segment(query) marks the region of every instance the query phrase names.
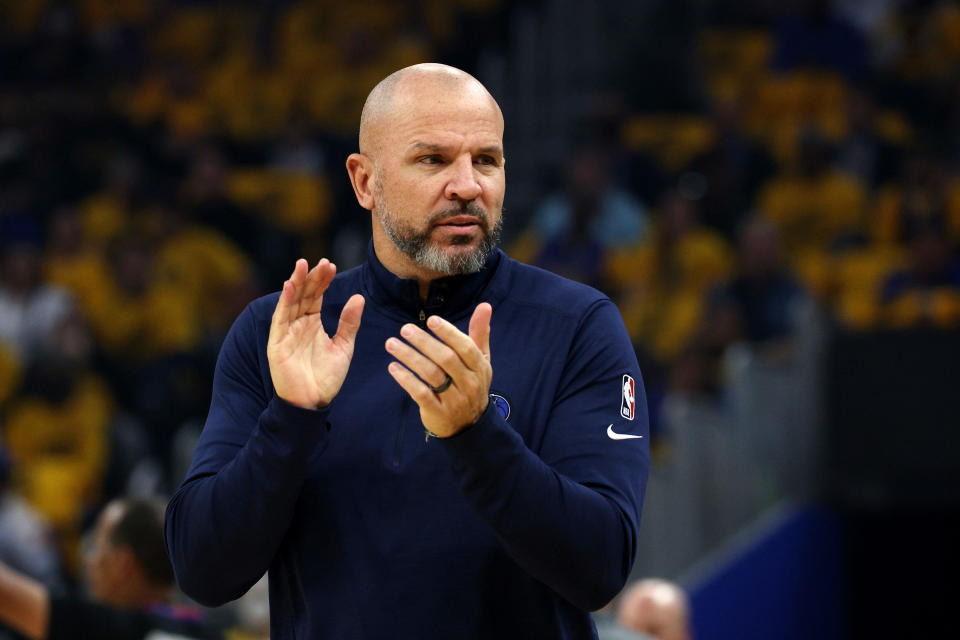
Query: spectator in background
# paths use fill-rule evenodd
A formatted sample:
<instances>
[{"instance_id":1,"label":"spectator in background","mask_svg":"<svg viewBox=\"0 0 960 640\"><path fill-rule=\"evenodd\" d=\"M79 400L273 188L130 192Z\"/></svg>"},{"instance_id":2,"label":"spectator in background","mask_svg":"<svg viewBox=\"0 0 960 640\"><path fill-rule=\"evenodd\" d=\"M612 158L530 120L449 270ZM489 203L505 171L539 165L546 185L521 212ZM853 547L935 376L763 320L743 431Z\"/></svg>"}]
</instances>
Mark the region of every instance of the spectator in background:
<instances>
[{"instance_id":1,"label":"spectator in background","mask_svg":"<svg viewBox=\"0 0 960 640\"><path fill-rule=\"evenodd\" d=\"M531 223L532 232L538 237L545 238L547 243L554 239L567 237L576 232L585 232L589 239L604 248L624 247L641 241L649 230L645 207L626 191L611 182L611 159L602 145L586 143L573 150L564 166L564 188L547 196L534 213Z\"/></svg>"},{"instance_id":2,"label":"spectator in background","mask_svg":"<svg viewBox=\"0 0 960 640\"><path fill-rule=\"evenodd\" d=\"M126 235L116 239L109 251L110 279L107 295L101 297L102 306L91 310L92 328L102 350L104 370L118 398L129 411L145 421L154 440L152 450L166 458L172 431L188 416L200 411L205 388L196 373L196 354L201 345L203 330L200 307L187 287L160 277L156 252L149 239L141 235Z\"/></svg>"},{"instance_id":3,"label":"spectator in background","mask_svg":"<svg viewBox=\"0 0 960 640\"><path fill-rule=\"evenodd\" d=\"M607 278L621 303L622 313L643 370L650 405L652 430L655 439L659 437L659 407L667 392L681 378L689 380L682 386L708 392L703 366L681 367L685 374L677 377L674 364L677 358L687 353L690 341L694 339L701 323L706 293L726 277L732 266L732 256L727 243L718 232L699 223L698 203L678 188L670 188L663 192L659 209L654 217L656 224L651 233L640 243L611 253L607 263ZM685 358L684 363L693 365L696 359Z\"/></svg>"},{"instance_id":4,"label":"spectator in background","mask_svg":"<svg viewBox=\"0 0 960 640\"><path fill-rule=\"evenodd\" d=\"M198 149L190 158L188 172L180 187L180 200L188 206L194 220L203 225L222 230L229 235L230 239L250 255L258 256L260 247L261 235L264 231L252 212L242 208L232 201L228 192L229 167L227 161L219 150L211 146L206 146Z\"/></svg>"},{"instance_id":5,"label":"spectator in background","mask_svg":"<svg viewBox=\"0 0 960 640\"><path fill-rule=\"evenodd\" d=\"M722 284L711 294L705 331L713 333L711 342L724 346L742 340L761 347L774 348L790 340L796 331L803 303L806 297L803 290L783 264L777 228L765 218L757 217L746 223L741 230L739 240L739 269L733 277Z\"/></svg>"},{"instance_id":6,"label":"spectator in background","mask_svg":"<svg viewBox=\"0 0 960 640\"><path fill-rule=\"evenodd\" d=\"M205 639L221 638L221 633L206 625L199 609L174 604L173 572L164 549L162 531L163 504L143 499L119 499L108 504L99 515L93 536L92 547L86 559L88 588L94 601L55 593L39 582L0 563L0 620L32 640L87 639L141 640L158 637Z\"/></svg>"},{"instance_id":7,"label":"spectator in background","mask_svg":"<svg viewBox=\"0 0 960 640\"><path fill-rule=\"evenodd\" d=\"M59 323L71 312L73 305L72 297L63 289L43 283L41 276L40 248L35 244L27 241L15 241L4 246L0 287L0 338L25 364L33 360L38 350L54 331Z\"/></svg>"},{"instance_id":8,"label":"spectator in background","mask_svg":"<svg viewBox=\"0 0 960 640\"><path fill-rule=\"evenodd\" d=\"M80 213L75 207L63 206L54 211L47 224L47 242L43 258L43 274L46 281L55 286L63 287L72 294L84 315L89 319L96 310L105 308L109 305L104 296L108 295L112 278L107 269L104 249L91 239Z\"/></svg>"},{"instance_id":9,"label":"spectator in background","mask_svg":"<svg viewBox=\"0 0 960 640\"><path fill-rule=\"evenodd\" d=\"M944 231L942 214L913 220L907 231L909 246L909 263L906 268L892 272L883 284L881 294L882 312L889 327L900 328L919 326L934 326L944 328L960 328L960 258L952 248Z\"/></svg>"},{"instance_id":10,"label":"spectator in background","mask_svg":"<svg viewBox=\"0 0 960 640\"><path fill-rule=\"evenodd\" d=\"M288 270L288 265L279 258L296 252L294 238L277 227L261 220L255 212L239 205L230 196L229 189L230 167L227 160L218 149L208 146L197 150L191 158L188 174L181 186L180 198L195 221L202 225L221 230L258 265L265 279L270 282L283 278Z\"/></svg>"},{"instance_id":11,"label":"spectator in background","mask_svg":"<svg viewBox=\"0 0 960 640\"><path fill-rule=\"evenodd\" d=\"M871 231L875 240L880 244L906 246L910 241L912 232L924 226L935 225L955 244L960 243L960 206L952 202L948 192L949 178L945 169L946 162L938 155L939 143L929 139L920 139L904 153L898 181L885 186L877 195Z\"/></svg>"},{"instance_id":12,"label":"spectator in background","mask_svg":"<svg viewBox=\"0 0 960 640\"><path fill-rule=\"evenodd\" d=\"M95 334L106 355L119 363L140 365L145 360L188 350L197 345L200 334L200 319L186 291L181 291L158 278L155 253L149 242L141 235L128 234L118 237L110 246L107 257L110 279L107 284L107 293L98 299L104 306L90 309L91 323Z\"/></svg>"},{"instance_id":13,"label":"spectator in background","mask_svg":"<svg viewBox=\"0 0 960 640\"><path fill-rule=\"evenodd\" d=\"M527 230L521 234L511 251L519 260L536 265L574 280L603 289L606 250L627 247L646 238L648 224L646 212L642 204L626 191L613 184L611 177L611 159L604 145L594 143L580 146L570 154L564 167L564 186L547 196L535 210Z\"/></svg>"},{"instance_id":14,"label":"spectator in background","mask_svg":"<svg viewBox=\"0 0 960 640\"><path fill-rule=\"evenodd\" d=\"M41 582L48 587L56 587L61 583L59 554L54 539L52 530L45 518L32 506L11 486L12 464L6 451L0 446L0 562Z\"/></svg>"},{"instance_id":15,"label":"spectator in background","mask_svg":"<svg viewBox=\"0 0 960 640\"><path fill-rule=\"evenodd\" d=\"M838 141L835 156L835 164L840 171L852 177L865 186L874 189L886 183L895 176L898 168L899 149L879 133L877 121L878 117L876 101L871 91L865 87L851 87L847 93L845 135Z\"/></svg>"},{"instance_id":16,"label":"spectator in background","mask_svg":"<svg viewBox=\"0 0 960 640\"><path fill-rule=\"evenodd\" d=\"M107 463L109 428L113 413L113 397L104 381L92 369L92 338L79 314L72 314L62 320L26 372L22 394L9 404L3 431L4 443L14 464L16 486L33 506L41 512L54 528L68 575L74 575L78 567L80 534L83 518L99 499L103 475Z\"/></svg>"},{"instance_id":17,"label":"spectator in background","mask_svg":"<svg viewBox=\"0 0 960 640\"><path fill-rule=\"evenodd\" d=\"M670 581L659 579L643 579L628 586L620 598L617 608L616 618L620 627L645 634L657 640L692 640L689 600L684 590L678 585Z\"/></svg>"},{"instance_id":18,"label":"spectator in background","mask_svg":"<svg viewBox=\"0 0 960 640\"><path fill-rule=\"evenodd\" d=\"M742 99L731 96L715 100L711 105L710 118L714 131L713 142L708 149L694 158L686 168L686 176L703 177L703 190L700 205L703 223L721 233L732 242L742 217L752 204L759 188L770 175L773 160L764 148L748 135L744 123Z\"/></svg>"},{"instance_id":19,"label":"spectator in background","mask_svg":"<svg viewBox=\"0 0 960 640\"><path fill-rule=\"evenodd\" d=\"M190 300L190 306L196 309L203 338L212 340L218 347L232 320L243 308L247 302L260 294L261 287L256 276L256 269L247 256L218 227L206 226L189 219L182 207L173 202L158 199L155 205L144 210L140 217L149 234L152 245L156 247L155 258L155 279L166 287L185 292Z\"/></svg>"},{"instance_id":20,"label":"spectator in background","mask_svg":"<svg viewBox=\"0 0 960 640\"><path fill-rule=\"evenodd\" d=\"M642 242L612 254L609 264L609 277L621 292L623 317L635 343L641 345L661 363L669 362L681 352L700 326L705 294L731 272L732 260L729 247L720 234L700 224L697 203L675 189L668 189L663 196L655 231Z\"/></svg>"},{"instance_id":21,"label":"spectator in background","mask_svg":"<svg viewBox=\"0 0 960 640\"><path fill-rule=\"evenodd\" d=\"M281 137L272 145L269 154L269 166L278 170L293 173L302 173L315 174L324 172L326 163L321 146L310 137L309 130L305 123L298 121L291 121L284 126Z\"/></svg>"},{"instance_id":22,"label":"spectator in background","mask_svg":"<svg viewBox=\"0 0 960 640\"><path fill-rule=\"evenodd\" d=\"M670 387L673 392L690 396L708 397L723 390L723 362L727 348L736 343L749 344L770 359L784 359L793 355L793 338L806 307L807 295L785 265L781 257L778 230L770 221L756 216L741 227L738 246L739 259L736 271L703 296L705 307L699 325L682 350L671 362Z\"/></svg>"},{"instance_id":23,"label":"spectator in background","mask_svg":"<svg viewBox=\"0 0 960 640\"><path fill-rule=\"evenodd\" d=\"M766 184L759 195L757 205L764 215L778 226L786 250L791 260L801 260L812 255L818 256L846 239L861 233L866 195L864 185L833 167L833 150L824 136L812 128L800 133L796 162Z\"/></svg>"},{"instance_id":24,"label":"spectator in background","mask_svg":"<svg viewBox=\"0 0 960 640\"><path fill-rule=\"evenodd\" d=\"M126 150L112 153L102 169L102 188L90 195L81 202L78 209L82 217L84 234L89 241L102 250L114 239L128 230L129 217L142 195L143 170L142 163L136 155Z\"/></svg>"}]
</instances>

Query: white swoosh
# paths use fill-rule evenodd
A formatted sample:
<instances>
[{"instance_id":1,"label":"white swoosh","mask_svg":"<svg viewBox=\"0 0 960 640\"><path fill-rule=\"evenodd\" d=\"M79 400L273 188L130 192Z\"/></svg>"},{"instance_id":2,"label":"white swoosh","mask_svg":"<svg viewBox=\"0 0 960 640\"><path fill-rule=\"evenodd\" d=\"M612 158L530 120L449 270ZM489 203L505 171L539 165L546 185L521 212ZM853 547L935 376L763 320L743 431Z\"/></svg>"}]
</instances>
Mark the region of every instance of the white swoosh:
<instances>
[{"instance_id":1,"label":"white swoosh","mask_svg":"<svg viewBox=\"0 0 960 640\"><path fill-rule=\"evenodd\" d=\"M612 424L608 425L607 433L608 437L614 440L623 440L630 439L641 438L644 436L640 435L624 434L614 432L612 429Z\"/></svg>"}]
</instances>

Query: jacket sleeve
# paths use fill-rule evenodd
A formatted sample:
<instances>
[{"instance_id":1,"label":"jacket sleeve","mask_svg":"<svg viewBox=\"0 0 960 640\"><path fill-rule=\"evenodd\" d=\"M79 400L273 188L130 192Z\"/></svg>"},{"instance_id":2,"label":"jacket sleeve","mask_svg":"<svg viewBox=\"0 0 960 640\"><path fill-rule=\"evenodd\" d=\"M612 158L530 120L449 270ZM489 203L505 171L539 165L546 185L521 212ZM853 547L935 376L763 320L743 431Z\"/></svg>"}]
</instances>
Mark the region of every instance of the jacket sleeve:
<instances>
[{"instance_id":1,"label":"jacket sleeve","mask_svg":"<svg viewBox=\"0 0 960 640\"><path fill-rule=\"evenodd\" d=\"M326 412L301 409L267 393L273 387L265 382L265 333L261 337L252 305L243 312L231 329L220 352L214 376L211 406L187 476L167 505L164 527L166 546L180 587L192 598L205 606L217 606L241 596L266 572L286 533L312 456L325 449L328 431Z\"/></svg>"},{"instance_id":2,"label":"jacket sleeve","mask_svg":"<svg viewBox=\"0 0 960 640\"><path fill-rule=\"evenodd\" d=\"M596 610L607 604L626 583L635 557L638 527L649 465L649 432L646 402L636 357L617 308L607 299L593 305L580 323L569 351L542 444L536 454L491 404L478 423L457 435L440 441L452 458L453 469L463 494L491 527L508 554L526 571L583 610ZM624 389L627 375L634 381L632 417ZM641 437L613 439L608 434L608 424L615 433Z\"/></svg>"}]
</instances>

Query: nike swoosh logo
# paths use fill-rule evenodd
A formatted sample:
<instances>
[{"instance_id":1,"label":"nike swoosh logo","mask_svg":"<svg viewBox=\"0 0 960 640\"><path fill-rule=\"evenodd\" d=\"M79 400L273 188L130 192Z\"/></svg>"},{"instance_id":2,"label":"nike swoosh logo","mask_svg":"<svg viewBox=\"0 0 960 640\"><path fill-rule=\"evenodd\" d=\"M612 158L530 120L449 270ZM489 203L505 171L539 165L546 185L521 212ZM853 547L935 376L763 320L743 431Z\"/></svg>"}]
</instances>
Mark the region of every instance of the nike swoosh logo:
<instances>
[{"instance_id":1,"label":"nike swoosh logo","mask_svg":"<svg viewBox=\"0 0 960 640\"><path fill-rule=\"evenodd\" d=\"M614 440L623 440L630 439L641 438L644 436L640 435L624 434L614 432L612 428L612 424L608 425L607 433L608 437Z\"/></svg>"}]
</instances>

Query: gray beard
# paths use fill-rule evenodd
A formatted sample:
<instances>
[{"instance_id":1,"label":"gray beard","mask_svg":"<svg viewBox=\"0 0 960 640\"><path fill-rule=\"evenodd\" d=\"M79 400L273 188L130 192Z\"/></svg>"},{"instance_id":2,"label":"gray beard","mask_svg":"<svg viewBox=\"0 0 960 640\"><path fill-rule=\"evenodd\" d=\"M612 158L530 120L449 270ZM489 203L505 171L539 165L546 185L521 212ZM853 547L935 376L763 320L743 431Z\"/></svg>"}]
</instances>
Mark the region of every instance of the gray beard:
<instances>
[{"instance_id":1,"label":"gray beard","mask_svg":"<svg viewBox=\"0 0 960 640\"><path fill-rule=\"evenodd\" d=\"M378 190L375 195L377 214L385 233L392 243L419 266L446 275L454 275L475 273L481 270L499 242L502 225L502 215L495 225L490 225L489 219L485 212L473 202L464 203L459 207L453 207L433 214L422 232L403 223L384 206L382 193ZM482 237L478 246L471 253L450 255L430 240L434 227L445 220L459 215L470 215L478 219ZM457 235L452 244L468 244L473 238Z\"/></svg>"}]
</instances>

